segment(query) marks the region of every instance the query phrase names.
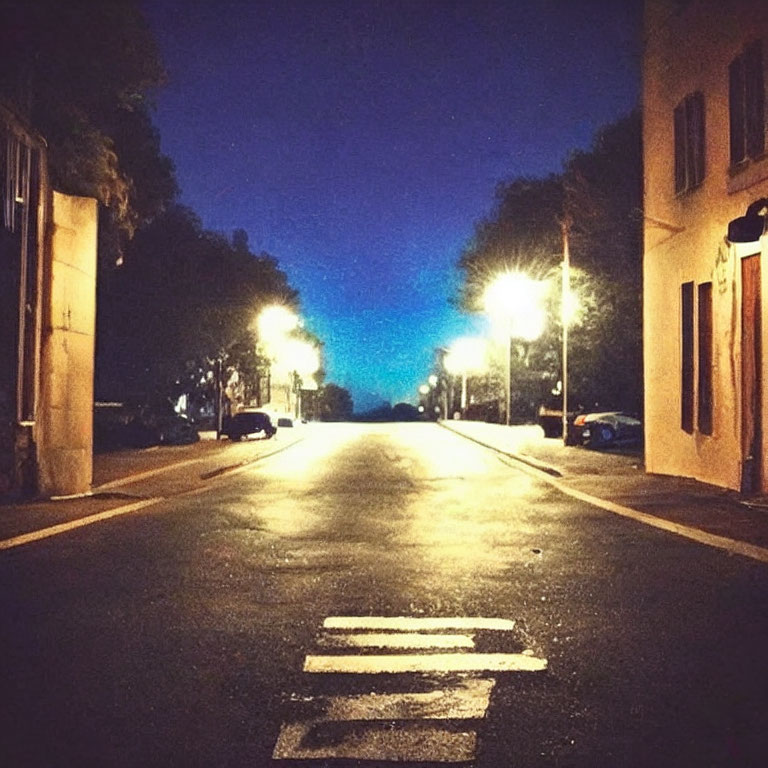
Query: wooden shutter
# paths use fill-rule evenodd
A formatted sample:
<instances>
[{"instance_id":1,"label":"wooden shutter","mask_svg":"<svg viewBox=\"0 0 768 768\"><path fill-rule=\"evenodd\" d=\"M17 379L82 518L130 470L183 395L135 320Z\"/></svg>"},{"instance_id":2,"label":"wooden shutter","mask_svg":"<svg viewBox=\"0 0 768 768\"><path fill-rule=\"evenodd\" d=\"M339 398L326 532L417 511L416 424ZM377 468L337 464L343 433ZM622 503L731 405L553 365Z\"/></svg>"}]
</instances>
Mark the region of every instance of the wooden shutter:
<instances>
[{"instance_id":1,"label":"wooden shutter","mask_svg":"<svg viewBox=\"0 0 768 768\"><path fill-rule=\"evenodd\" d=\"M747 47L744 54L745 123L746 135L746 156L753 158L759 157L764 152L765 146L764 107L765 100L762 47L761 41L756 41Z\"/></svg>"},{"instance_id":2,"label":"wooden shutter","mask_svg":"<svg viewBox=\"0 0 768 768\"><path fill-rule=\"evenodd\" d=\"M694 418L694 282L686 282L681 287L681 407L681 428L688 433L693 432Z\"/></svg>"},{"instance_id":3,"label":"wooden shutter","mask_svg":"<svg viewBox=\"0 0 768 768\"><path fill-rule=\"evenodd\" d=\"M698 428L701 433L711 435L713 430L713 340L712 283L708 282L698 285Z\"/></svg>"},{"instance_id":4,"label":"wooden shutter","mask_svg":"<svg viewBox=\"0 0 768 768\"><path fill-rule=\"evenodd\" d=\"M735 165L745 160L745 136L744 132L745 118L743 60L741 56L733 60L729 67L729 106L730 128L730 157L731 165Z\"/></svg>"}]
</instances>

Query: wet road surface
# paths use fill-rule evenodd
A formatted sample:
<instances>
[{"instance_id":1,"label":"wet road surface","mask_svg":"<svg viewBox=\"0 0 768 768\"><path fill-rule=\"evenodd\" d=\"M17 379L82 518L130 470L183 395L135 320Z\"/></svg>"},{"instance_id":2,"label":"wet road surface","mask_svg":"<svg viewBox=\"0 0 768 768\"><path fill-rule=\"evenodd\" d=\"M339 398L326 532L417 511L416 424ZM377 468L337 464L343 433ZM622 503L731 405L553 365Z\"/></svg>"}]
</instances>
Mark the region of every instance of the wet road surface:
<instances>
[{"instance_id":1,"label":"wet road surface","mask_svg":"<svg viewBox=\"0 0 768 768\"><path fill-rule=\"evenodd\" d=\"M233 476L220 478L208 491L3 553L0 557L0 727L0 764L11 766L264 766L434 765L519 766L762 766L768 745L767 566L707 548L574 501L502 462L491 452L431 424L399 425L318 425L306 440Z\"/></svg>"}]
</instances>

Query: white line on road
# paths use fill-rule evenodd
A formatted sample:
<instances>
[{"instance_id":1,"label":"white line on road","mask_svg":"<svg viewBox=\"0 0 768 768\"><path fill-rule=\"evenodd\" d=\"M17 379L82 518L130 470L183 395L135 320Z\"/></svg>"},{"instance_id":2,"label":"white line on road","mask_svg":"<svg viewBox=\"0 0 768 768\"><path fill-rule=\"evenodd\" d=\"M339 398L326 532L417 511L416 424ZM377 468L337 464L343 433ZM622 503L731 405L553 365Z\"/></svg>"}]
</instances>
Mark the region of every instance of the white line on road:
<instances>
[{"instance_id":1,"label":"white line on road","mask_svg":"<svg viewBox=\"0 0 768 768\"><path fill-rule=\"evenodd\" d=\"M320 700L324 707L325 720L337 721L466 719L480 719L485 718L495 680L483 679L467 679L460 685L424 693L370 694L328 697Z\"/></svg>"},{"instance_id":2,"label":"white line on road","mask_svg":"<svg viewBox=\"0 0 768 768\"><path fill-rule=\"evenodd\" d=\"M679 535L706 545L724 550L730 553L742 555L768 564L768 548L709 533L692 527L677 523L646 513L606 500L600 499L591 495L565 486L560 483L552 483L565 493L575 498L603 509L659 529Z\"/></svg>"},{"instance_id":3,"label":"white line on road","mask_svg":"<svg viewBox=\"0 0 768 768\"><path fill-rule=\"evenodd\" d=\"M478 672L495 671L499 672L540 671L547 669L547 660L523 654L492 653L486 654L458 653L447 654L422 654L362 656L356 655L306 655L303 671L313 673L359 674L439 673L460 672Z\"/></svg>"},{"instance_id":4,"label":"white line on road","mask_svg":"<svg viewBox=\"0 0 768 768\"><path fill-rule=\"evenodd\" d=\"M0 541L0 550L9 549L66 532L95 523L139 510L163 501L163 497L157 497L118 507L85 517Z\"/></svg>"},{"instance_id":5,"label":"white line on road","mask_svg":"<svg viewBox=\"0 0 768 768\"><path fill-rule=\"evenodd\" d=\"M474 758L476 749L476 735L473 731L465 732L456 732L430 726L411 729L391 730L386 722L373 726L368 724L363 728L342 735L331 743L314 735L319 725L327 725L309 721L302 723L283 724L273 754L274 760L344 760L400 762L436 762L449 763L468 762Z\"/></svg>"},{"instance_id":6,"label":"white line on road","mask_svg":"<svg viewBox=\"0 0 768 768\"><path fill-rule=\"evenodd\" d=\"M486 630L511 631L515 625L514 620L482 617L397 617L375 616L333 616L325 619L323 626L327 629L356 630L384 630L404 632L410 632L444 630Z\"/></svg>"},{"instance_id":7,"label":"white line on road","mask_svg":"<svg viewBox=\"0 0 768 768\"><path fill-rule=\"evenodd\" d=\"M397 648L401 649L414 648L422 649L429 648L474 648L472 635L446 634L387 633L363 633L361 634L328 634L318 637L318 643L321 647L342 648Z\"/></svg>"}]
</instances>

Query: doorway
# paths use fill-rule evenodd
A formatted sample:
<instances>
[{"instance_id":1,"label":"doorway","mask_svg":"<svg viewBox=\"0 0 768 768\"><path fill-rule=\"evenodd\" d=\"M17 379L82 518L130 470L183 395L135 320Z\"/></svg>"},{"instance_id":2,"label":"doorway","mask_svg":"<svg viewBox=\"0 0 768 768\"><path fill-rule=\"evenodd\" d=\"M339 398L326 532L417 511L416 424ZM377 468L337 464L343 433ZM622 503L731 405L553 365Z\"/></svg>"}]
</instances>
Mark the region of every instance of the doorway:
<instances>
[{"instance_id":1,"label":"doorway","mask_svg":"<svg viewBox=\"0 0 768 768\"><path fill-rule=\"evenodd\" d=\"M742 375L742 409L741 428L742 472L741 488L744 493L764 491L765 478L762 469L762 390L761 371L762 365L761 342L761 295L760 282L761 278L760 253L741 259L742 296L741 317Z\"/></svg>"}]
</instances>

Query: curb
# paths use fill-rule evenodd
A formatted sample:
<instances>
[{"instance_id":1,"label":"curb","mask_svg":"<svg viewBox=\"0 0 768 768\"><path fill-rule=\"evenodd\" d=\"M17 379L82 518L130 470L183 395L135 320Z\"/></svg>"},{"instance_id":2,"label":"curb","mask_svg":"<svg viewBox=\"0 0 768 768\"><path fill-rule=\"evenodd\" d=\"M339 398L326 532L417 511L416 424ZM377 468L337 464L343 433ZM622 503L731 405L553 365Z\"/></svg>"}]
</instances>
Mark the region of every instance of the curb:
<instances>
[{"instance_id":1,"label":"curb","mask_svg":"<svg viewBox=\"0 0 768 768\"><path fill-rule=\"evenodd\" d=\"M207 457L197 457L195 458L185 459L152 469L140 472L110 481L94 487L86 495L95 495L107 490L132 483L192 464L205 461ZM221 475L238 468L272 456L304 440L305 436L300 436L292 441L277 448L249 459L223 466L199 475L199 479L206 480ZM56 500L71 497L60 497Z\"/></svg>"},{"instance_id":2,"label":"curb","mask_svg":"<svg viewBox=\"0 0 768 768\"><path fill-rule=\"evenodd\" d=\"M7 550L55 536L79 528L144 509L176 497L200 494L212 490L207 484L201 487L188 489L169 496L156 496L135 500L131 503L110 508L94 514L74 518L66 522L30 531L0 540L0 551ZM192 459L186 459L105 483L86 493L38 500L42 502L71 501L88 498L96 499L109 496L121 497L119 493L112 494L104 489L117 487L200 461L204 461L205 457ZM289 449L305 439L303 435L279 447L232 465L224 466L198 476L202 481L242 471L251 465Z\"/></svg>"},{"instance_id":3,"label":"curb","mask_svg":"<svg viewBox=\"0 0 768 768\"><path fill-rule=\"evenodd\" d=\"M768 564L768 548L740 540L707 532L699 528L674 522L663 517L651 514L571 488L566 481L560 480L564 476L559 471L540 462L533 462L524 457L501 450L493 446L440 423L446 429L454 434L494 451L498 455L509 458L527 466L521 470L533 475L532 469L538 474L541 480L565 495L603 510L634 521L696 542L725 552L731 555L737 555Z\"/></svg>"},{"instance_id":4,"label":"curb","mask_svg":"<svg viewBox=\"0 0 768 768\"><path fill-rule=\"evenodd\" d=\"M563 472L543 462L523 454L519 454L506 451L472 436L466 434L449 426L441 420L438 425L451 432L497 453L519 462L555 478L563 478Z\"/></svg>"}]
</instances>

